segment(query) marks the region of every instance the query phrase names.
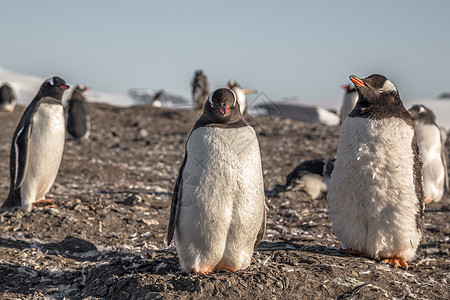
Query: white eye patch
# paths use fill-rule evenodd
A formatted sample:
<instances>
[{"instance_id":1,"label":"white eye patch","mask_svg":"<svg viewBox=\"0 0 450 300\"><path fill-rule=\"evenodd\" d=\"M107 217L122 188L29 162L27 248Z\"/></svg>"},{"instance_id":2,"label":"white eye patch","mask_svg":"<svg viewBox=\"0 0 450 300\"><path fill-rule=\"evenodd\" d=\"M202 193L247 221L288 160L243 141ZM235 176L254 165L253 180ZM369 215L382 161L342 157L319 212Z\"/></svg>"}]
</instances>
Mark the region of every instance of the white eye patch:
<instances>
[{"instance_id":1,"label":"white eye patch","mask_svg":"<svg viewBox=\"0 0 450 300\"><path fill-rule=\"evenodd\" d=\"M46 82L53 86L54 84L53 77L48 79L47 78Z\"/></svg>"},{"instance_id":2,"label":"white eye patch","mask_svg":"<svg viewBox=\"0 0 450 300\"><path fill-rule=\"evenodd\" d=\"M419 113L423 113L427 111L426 110L423 106L420 106L419 111Z\"/></svg>"},{"instance_id":3,"label":"white eye patch","mask_svg":"<svg viewBox=\"0 0 450 300\"><path fill-rule=\"evenodd\" d=\"M387 80L386 80L383 86L379 91L380 92L386 92L393 91L397 91L396 87L395 86L391 81Z\"/></svg>"}]
</instances>

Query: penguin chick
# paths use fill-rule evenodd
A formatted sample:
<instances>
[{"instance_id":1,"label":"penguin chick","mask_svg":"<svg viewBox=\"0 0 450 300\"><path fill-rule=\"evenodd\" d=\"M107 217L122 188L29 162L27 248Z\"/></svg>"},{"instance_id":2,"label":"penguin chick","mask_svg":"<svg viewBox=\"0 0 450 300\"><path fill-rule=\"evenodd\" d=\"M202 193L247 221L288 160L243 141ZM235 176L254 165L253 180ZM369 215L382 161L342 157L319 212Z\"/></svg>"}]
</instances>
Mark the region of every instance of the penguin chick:
<instances>
[{"instance_id":1,"label":"penguin chick","mask_svg":"<svg viewBox=\"0 0 450 300\"><path fill-rule=\"evenodd\" d=\"M412 118L404 107L397 90L393 83L383 76L376 74L363 79L353 76L349 76L358 91L359 99L356 106L344 121L341 128L336 159L331 177L328 195L333 229L343 247L378 260L383 259L388 263L398 265L403 268L408 268L407 261L413 259L421 239L424 209L423 189L421 177L422 169Z\"/></svg>"},{"instance_id":2,"label":"penguin chick","mask_svg":"<svg viewBox=\"0 0 450 300\"><path fill-rule=\"evenodd\" d=\"M170 245L173 236L183 271L204 274L223 269L234 271L248 267L251 261L254 245L262 239L265 231L265 199L260 152L257 137L254 130L246 123L241 114L236 96L230 89L220 88L210 94L204 106L204 112L194 126L186 143L185 156L179 172L173 194L167 240Z\"/></svg>"},{"instance_id":3,"label":"penguin chick","mask_svg":"<svg viewBox=\"0 0 450 300\"><path fill-rule=\"evenodd\" d=\"M14 92L12 88L9 84L5 83L0 88L0 111L6 111L11 112L14 110L16 102L15 96Z\"/></svg>"},{"instance_id":4,"label":"penguin chick","mask_svg":"<svg viewBox=\"0 0 450 300\"><path fill-rule=\"evenodd\" d=\"M61 101L64 90L70 88L62 78L52 77L43 83L38 93L25 111L15 131L12 142L10 160L10 189L8 197L1 208L21 207L30 212L36 205L52 203L50 199L43 199L54 183L62 157L65 138L64 110Z\"/></svg>"}]
</instances>

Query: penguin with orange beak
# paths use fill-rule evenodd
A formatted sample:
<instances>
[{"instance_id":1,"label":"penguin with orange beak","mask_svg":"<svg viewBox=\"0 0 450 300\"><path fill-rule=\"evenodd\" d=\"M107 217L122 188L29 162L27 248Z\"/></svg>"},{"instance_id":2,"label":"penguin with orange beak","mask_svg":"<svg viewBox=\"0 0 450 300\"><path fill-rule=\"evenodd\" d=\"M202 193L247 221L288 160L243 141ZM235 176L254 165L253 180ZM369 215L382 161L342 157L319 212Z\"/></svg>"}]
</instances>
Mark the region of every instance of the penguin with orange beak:
<instances>
[{"instance_id":1,"label":"penguin with orange beak","mask_svg":"<svg viewBox=\"0 0 450 300\"><path fill-rule=\"evenodd\" d=\"M265 199L260 151L256 134L252 127L248 125L241 115L239 104L233 91L227 88L220 88L210 94L204 106L204 112L195 125L186 143L185 156L178 175L173 194L167 240L169 244L174 238L182 270L189 273L205 274L224 269L234 271L248 267L251 262L254 245L262 239L265 231Z\"/></svg>"},{"instance_id":2,"label":"penguin with orange beak","mask_svg":"<svg viewBox=\"0 0 450 300\"><path fill-rule=\"evenodd\" d=\"M359 99L355 107L343 122L340 133L337 155L330 181L328 196L333 230L340 241L343 248L350 251L408 269L407 261L413 259L422 236L424 209L424 196L422 178L422 168L413 121L401 100L396 86L383 75L375 74L363 79L350 75L350 79L355 85Z\"/></svg>"}]
</instances>

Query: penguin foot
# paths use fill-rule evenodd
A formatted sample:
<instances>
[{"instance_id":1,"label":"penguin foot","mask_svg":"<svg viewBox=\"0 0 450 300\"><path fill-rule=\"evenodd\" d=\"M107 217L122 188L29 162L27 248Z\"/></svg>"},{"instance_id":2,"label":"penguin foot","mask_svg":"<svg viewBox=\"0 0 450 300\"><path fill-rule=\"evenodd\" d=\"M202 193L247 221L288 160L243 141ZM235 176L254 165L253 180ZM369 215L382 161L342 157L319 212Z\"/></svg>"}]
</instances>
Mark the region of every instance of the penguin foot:
<instances>
[{"instance_id":1,"label":"penguin foot","mask_svg":"<svg viewBox=\"0 0 450 300\"><path fill-rule=\"evenodd\" d=\"M203 269L198 271L191 270L191 273L194 273L198 275L206 275L211 273L211 270L208 268Z\"/></svg>"},{"instance_id":2,"label":"penguin foot","mask_svg":"<svg viewBox=\"0 0 450 300\"><path fill-rule=\"evenodd\" d=\"M236 272L239 268L228 264L222 263L220 263L213 269L218 270L226 270L232 272Z\"/></svg>"},{"instance_id":3,"label":"penguin foot","mask_svg":"<svg viewBox=\"0 0 450 300\"><path fill-rule=\"evenodd\" d=\"M393 266L397 266L403 269L407 270L409 267L406 261L402 258L398 257L393 257L395 258L388 258L384 259L384 262Z\"/></svg>"},{"instance_id":4,"label":"penguin foot","mask_svg":"<svg viewBox=\"0 0 450 300\"><path fill-rule=\"evenodd\" d=\"M32 203L32 210L39 208L51 208L56 207L56 206L53 199L43 199Z\"/></svg>"},{"instance_id":5,"label":"penguin foot","mask_svg":"<svg viewBox=\"0 0 450 300\"><path fill-rule=\"evenodd\" d=\"M341 249L341 252L344 254L359 256L361 256L361 252L351 249Z\"/></svg>"},{"instance_id":6,"label":"penguin foot","mask_svg":"<svg viewBox=\"0 0 450 300\"><path fill-rule=\"evenodd\" d=\"M432 199L429 199L427 198L423 201L427 204L430 204L432 201Z\"/></svg>"}]
</instances>

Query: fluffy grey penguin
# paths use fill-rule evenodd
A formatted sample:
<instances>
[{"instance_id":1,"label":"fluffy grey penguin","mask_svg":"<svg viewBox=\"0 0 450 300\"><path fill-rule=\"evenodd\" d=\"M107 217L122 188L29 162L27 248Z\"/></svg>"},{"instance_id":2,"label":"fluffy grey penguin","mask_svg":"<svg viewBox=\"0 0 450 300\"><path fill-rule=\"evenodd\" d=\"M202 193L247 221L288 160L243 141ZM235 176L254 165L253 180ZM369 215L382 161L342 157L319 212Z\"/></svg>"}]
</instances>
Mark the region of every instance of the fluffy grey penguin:
<instances>
[{"instance_id":1,"label":"fluffy grey penguin","mask_svg":"<svg viewBox=\"0 0 450 300\"><path fill-rule=\"evenodd\" d=\"M202 70L196 70L194 76L194 77L191 82L192 92L192 97L197 109L202 109L210 91L210 88L209 83L207 77L203 72Z\"/></svg>"},{"instance_id":2,"label":"fluffy grey penguin","mask_svg":"<svg viewBox=\"0 0 450 300\"><path fill-rule=\"evenodd\" d=\"M342 124L343 121L351 111L352 111L356 104L358 99L358 94L356 89L353 84L349 84L347 85L343 85L342 88L346 91L344 97L341 109L340 116L340 123Z\"/></svg>"},{"instance_id":3,"label":"fluffy grey penguin","mask_svg":"<svg viewBox=\"0 0 450 300\"><path fill-rule=\"evenodd\" d=\"M70 88L62 78L52 77L43 83L38 93L25 111L15 131L12 142L10 160L10 189L8 197L1 208L21 207L28 211L39 205L52 203L51 199L45 199L46 194L52 186L56 177L62 157L65 139L65 127L63 106L61 100L64 90Z\"/></svg>"},{"instance_id":4,"label":"fluffy grey penguin","mask_svg":"<svg viewBox=\"0 0 450 300\"><path fill-rule=\"evenodd\" d=\"M248 125L241 115L235 94L228 88L220 88L210 94L204 106L204 112L194 126L186 143L185 156L179 172L173 194L167 240L169 245L173 236L183 271L204 274L223 269L234 271L248 267L251 261L254 245L262 239L265 231L265 199L260 152L257 137L252 127Z\"/></svg>"},{"instance_id":5,"label":"fluffy grey penguin","mask_svg":"<svg viewBox=\"0 0 450 300\"><path fill-rule=\"evenodd\" d=\"M331 177L328 195L333 230L340 241L342 248L407 269L408 265L406 261L413 259L419 244L422 234L424 203L422 180L422 167L412 118L404 107L397 90L393 83L381 75L375 74L363 79L353 76L349 76L360 96L356 106L344 121L341 128L336 159Z\"/></svg>"},{"instance_id":6,"label":"fluffy grey penguin","mask_svg":"<svg viewBox=\"0 0 450 300\"><path fill-rule=\"evenodd\" d=\"M422 105L415 105L409 109L415 126L420 155L423 163L423 178L425 202L440 201L445 193L448 189L447 156L445 144L447 137L445 130L443 132L436 123L436 118L432 110Z\"/></svg>"},{"instance_id":7,"label":"fluffy grey penguin","mask_svg":"<svg viewBox=\"0 0 450 300\"><path fill-rule=\"evenodd\" d=\"M16 102L15 95L13 90L9 84L5 83L0 87L0 111L5 111L12 112L14 109Z\"/></svg>"},{"instance_id":8,"label":"fluffy grey penguin","mask_svg":"<svg viewBox=\"0 0 450 300\"><path fill-rule=\"evenodd\" d=\"M227 86L230 89L234 92L237 98L237 102L239 103L240 107L240 111L242 115L245 114L247 107L246 94L254 93L257 92L253 89L242 89L238 83L234 80L232 79L228 81Z\"/></svg>"},{"instance_id":9,"label":"fluffy grey penguin","mask_svg":"<svg viewBox=\"0 0 450 300\"><path fill-rule=\"evenodd\" d=\"M82 140L87 140L90 134L91 130L90 118L87 110L87 106L85 97L82 93L90 89L84 85L77 85L74 89L70 99L69 98L68 105L69 109L68 110L66 131L66 137L73 140L77 139Z\"/></svg>"},{"instance_id":10,"label":"fluffy grey penguin","mask_svg":"<svg viewBox=\"0 0 450 300\"><path fill-rule=\"evenodd\" d=\"M334 160L320 159L315 159L302 162L287 176L286 185L286 190L300 190L309 194L312 199L318 199L322 194L327 193L330 178L334 165Z\"/></svg>"}]
</instances>

